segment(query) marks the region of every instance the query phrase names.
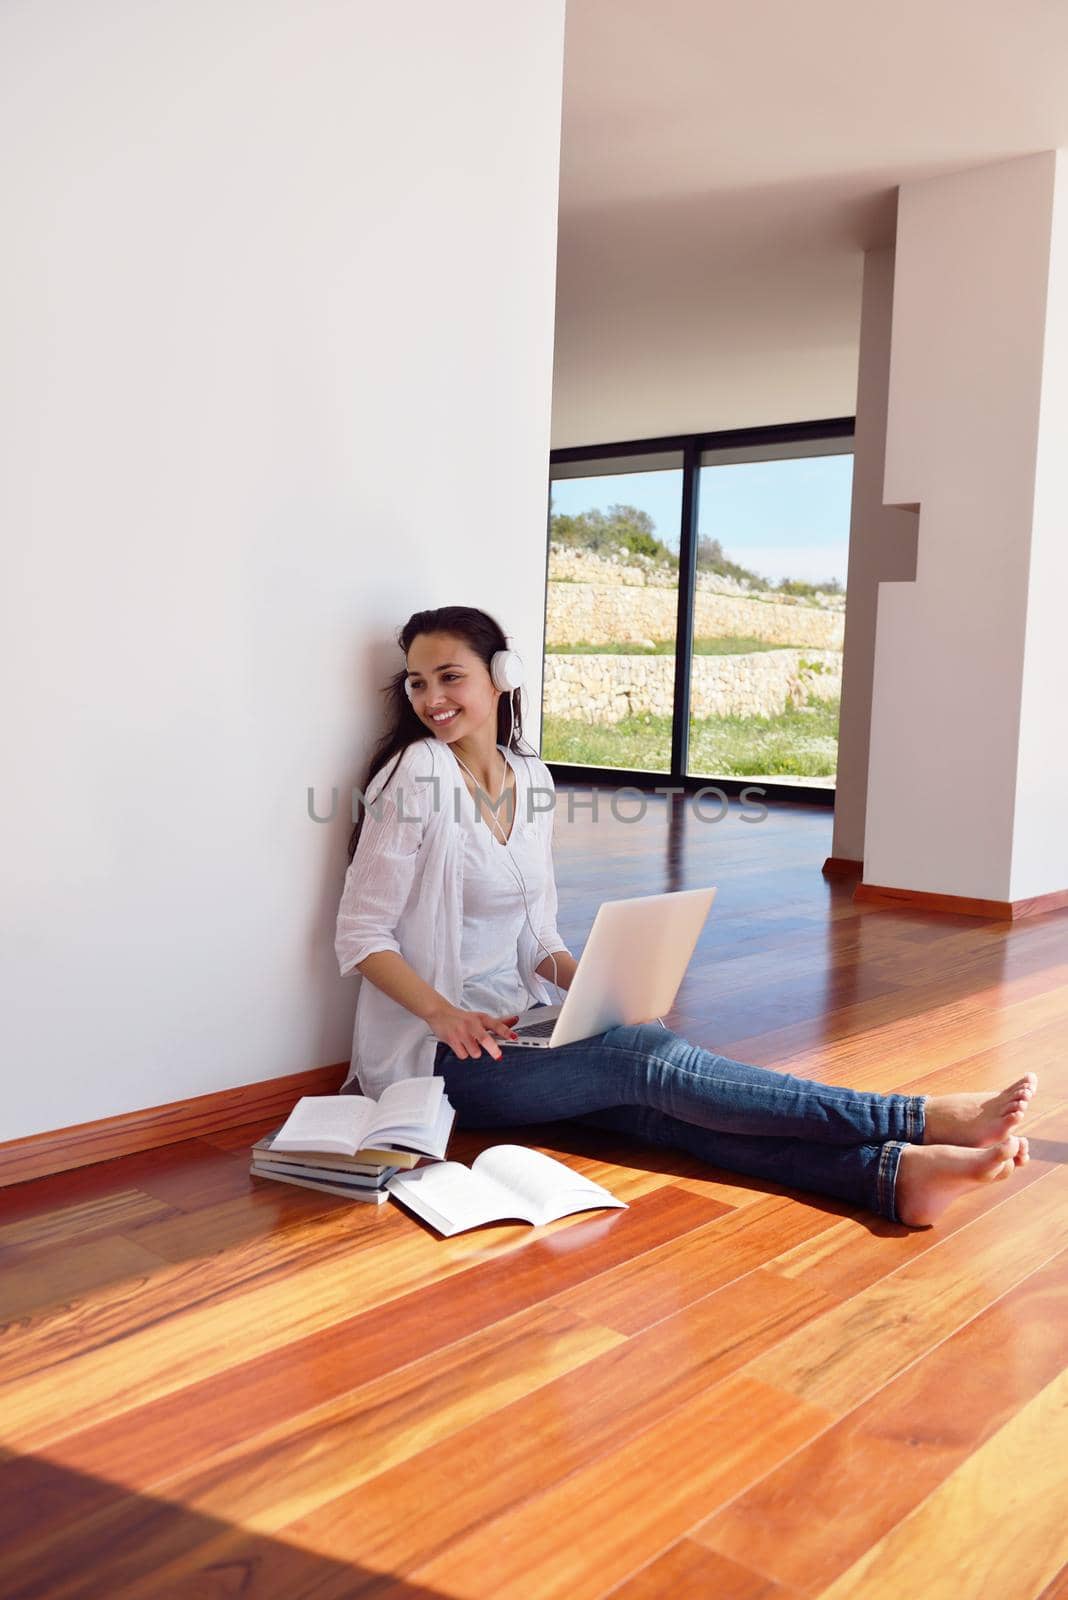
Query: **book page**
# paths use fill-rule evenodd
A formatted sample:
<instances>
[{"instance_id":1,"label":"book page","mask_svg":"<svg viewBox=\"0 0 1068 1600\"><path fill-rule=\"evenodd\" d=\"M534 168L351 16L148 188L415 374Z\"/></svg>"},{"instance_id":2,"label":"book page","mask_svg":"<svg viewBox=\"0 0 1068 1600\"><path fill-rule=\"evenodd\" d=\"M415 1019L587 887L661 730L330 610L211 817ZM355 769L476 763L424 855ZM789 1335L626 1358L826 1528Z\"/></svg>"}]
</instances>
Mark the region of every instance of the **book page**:
<instances>
[{"instance_id":1,"label":"book page","mask_svg":"<svg viewBox=\"0 0 1068 1600\"><path fill-rule=\"evenodd\" d=\"M431 1129L435 1126L444 1089L444 1079L438 1075L399 1080L389 1085L382 1093L376 1106L370 1102L374 1110L368 1130L370 1144L375 1137L381 1139L420 1129Z\"/></svg>"},{"instance_id":2,"label":"book page","mask_svg":"<svg viewBox=\"0 0 1068 1600\"><path fill-rule=\"evenodd\" d=\"M386 1188L446 1235L493 1221L522 1220L531 1222L535 1220L522 1198L456 1162L437 1162L408 1173L399 1174L387 1182Z\"/></svg>"},{"instance_id":3,"label":"book page","mask_svg":"<svg viewBox=\"0 0 1068 1600\"><path fill-rule=\"evenodd\" d=\"M495 1146L481 1153L473 1163L472 1174L492 1181L494 1186L514 1194L525 1209L517 1214L532 1214L535 1221L541 1223L584 1209L604 1206L625 1208L625 1204L600 1185L574 1171L561 1162L526 1147L508 1144Z\"/></svg>"},{"instance_id":4,"label":"book page","mask_svg":"<svg viewBox=\"0 0 1068 1600\"><path fill-rule=\"evenodd\" d=\"M375 1109L375 1102L363 1096L349 1095L345 1096L303 1096L271 1144L274 1151L325 1151L330 1153L352 1155L365 1141L364 1135Z\"/></svg>"}]
</instances>

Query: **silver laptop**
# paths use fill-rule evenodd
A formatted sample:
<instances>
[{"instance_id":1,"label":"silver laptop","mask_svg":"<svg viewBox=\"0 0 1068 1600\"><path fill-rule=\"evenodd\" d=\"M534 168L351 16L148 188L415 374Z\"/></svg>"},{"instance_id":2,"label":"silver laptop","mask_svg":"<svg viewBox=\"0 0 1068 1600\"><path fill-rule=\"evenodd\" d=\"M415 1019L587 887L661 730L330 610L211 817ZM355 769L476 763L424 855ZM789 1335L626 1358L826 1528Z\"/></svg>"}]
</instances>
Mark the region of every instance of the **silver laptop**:
<instances>
[{"instance_id":1,"label":"silver laptop","mask_svg":"<svg viewBox=\"0 0 1068 1600\"><path fill-rule=\"evenodd\" d=\"M714 887L602 903L597 914L563 1005L527 1009L514 1026L517 1040L496 1040L502 1048L553 1048L591 1037L614 1026L636 1024L658 1018L671 1008L716 892Z\"/></svg>"}]
</instances>

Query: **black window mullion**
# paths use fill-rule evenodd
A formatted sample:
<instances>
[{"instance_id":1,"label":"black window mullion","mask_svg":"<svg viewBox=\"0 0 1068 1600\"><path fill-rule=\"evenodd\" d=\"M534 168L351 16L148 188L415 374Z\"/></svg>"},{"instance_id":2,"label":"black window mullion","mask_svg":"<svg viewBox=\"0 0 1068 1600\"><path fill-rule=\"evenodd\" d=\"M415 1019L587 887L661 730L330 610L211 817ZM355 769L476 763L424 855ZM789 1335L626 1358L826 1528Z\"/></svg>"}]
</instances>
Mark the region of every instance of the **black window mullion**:
<instances>
[{"instance_id":1,"label":"black window mullion","mask_svg":"<svg viewBox=\"0 0 1068 1600\"><path fill-rule=\"evenodd\" d=\"M676 638L671 759L671 777L674 782L685 775L688 763L690 686L693 649L693 629L696 570L700 458L699 442L692 437L684 446L678 577Z\"/></svg>"}]
</instances>

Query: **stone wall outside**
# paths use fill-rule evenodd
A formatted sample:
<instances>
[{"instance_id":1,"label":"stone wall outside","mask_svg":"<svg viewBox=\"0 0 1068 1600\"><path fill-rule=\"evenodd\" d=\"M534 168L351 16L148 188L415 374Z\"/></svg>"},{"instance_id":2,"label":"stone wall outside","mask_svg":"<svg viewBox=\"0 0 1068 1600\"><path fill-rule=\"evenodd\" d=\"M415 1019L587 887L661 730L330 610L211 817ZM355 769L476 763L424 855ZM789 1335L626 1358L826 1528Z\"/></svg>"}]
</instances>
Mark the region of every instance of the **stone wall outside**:
<instances>
[{"instance_id":1,"label":"stone wall outside","mask_svg":"<svg viewBox=\"0 0 1068 1600\"><path fill-rule=\"evenodd\" d=\"M625 551L621 547L613 552L595 552L588 549L550 544L547 579L551 582L558 581L660 588L673 588L675 583L675 570L663 561ZM773 590L763 590L730 577L698 568L696 579L698 590L766 600L789 607L805 607L840 611L845 609L845 594L818 591L811 597L785 595Z\"/></svg>"},{"instance_id":2,"label":"stone wall outside","mask_svg":"<svg viewBox=\"0 0 1068 1600\"><path fill-rule=\"evenodd\" d=\"M833 649L783 649L736 655L694 656L691 668L691 714L698 718L719 716L770 717L780 715L788 705L802 705L810 693L828 700L841 693L841 653ZM546 654L543 703L545 714L598 725L618 722L626 717L650 714L671 717L673 705L674 661L672 656Z\"/></svg>"},{"instance_id":3,"label":"stone wall outside","mask_svg":"<svg viewBox=\"0 0 1068 1600\"><path fill-rule=\"evenodd\" d=\"M548 644L588 643L601 644L647 639L658 642L676 637L677 594L674 588L549 581L546 638ZM695 595L695 637L735 636L758 639L780 645L841 651L844 637L844 613L700 591Z\"/></svg>"}]
</instances>

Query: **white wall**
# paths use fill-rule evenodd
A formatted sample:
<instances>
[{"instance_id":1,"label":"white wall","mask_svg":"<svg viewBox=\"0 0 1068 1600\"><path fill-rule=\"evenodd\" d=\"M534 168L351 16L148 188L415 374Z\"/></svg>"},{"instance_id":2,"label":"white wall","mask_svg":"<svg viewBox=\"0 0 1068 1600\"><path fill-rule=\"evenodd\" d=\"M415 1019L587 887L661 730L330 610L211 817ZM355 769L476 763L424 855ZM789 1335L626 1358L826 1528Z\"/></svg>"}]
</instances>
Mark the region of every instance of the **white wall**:
<instances>
[{"instance_id":1,"label":"white wall","mask_svg":"<svg viewBox=\"0 0 1068 1600\"><path fill-rule=\"evenodd\" d=\"M1068 840L1052 826L1064 793L1056 784L1065 757L1056 751L1044 777L1039 746L1021 774L1041 784L1047 823L1015 878L1012 871L1025 654L1034 594L1030 576L1041 397L1049 401L1043 462L1064 434L1064 376L1046 371L1057 387L1043 389L1051 221L1057 156L1051 152L902 186L898 214L884 496L887 505L920 504L916 583L883 583L879 594L865 847L866 883L996 900L1015 898L1017 883L1040 884L1031 869L1041 857L1041 892L1068 887ZM1038 671L1058 674L1035 704L1048 754L1054 750L1063 722L1064 629L1056 649L1050 612L1031 660ZM1066 479L1050 458L1042 578L1064 573L1064 555L1055 550L1054 518L1064 527Z\"/></svg>"},{"instance_id":2,"label":"white wall","mask_svg":"<svg viewBox=\"0 0 1068 1600\"><path fill-rule=\"evenodd\" d=\"M45 1L0 13L4 361L0 421L7 459L0 496L6 570L0 592L6 768L0 822L10 865L3 920L3 1137L10 1138L348 1058L354 986L338 978L331 943L349 819L318 827L306 815L306 786L348 788L361 775L398 624L417 606L478 603L500 614L533 668L541 658L563 0L510 8L489 0L407 6L270 0L99 1L89 8Z\"/></svg>"},{"instance_id":3,"label":"white wall","mask_svg":"<svg viewBox=\"0 0 1068 1600\"><path fill-rule=\"evenodd\" d=\"M734 251L729 228L709 222L696 244L694 214L701 201L689 195L686 200L631 212L596 211L561 220L552 441L555 448L854 414L863 257L854 240L816 248L805 242L798 223L746 252Z\"/></svg>"},{"instance_id":4,"label":"white wall","mask_svg":"<svg viewBox=\"0 0 1068 1600\"><path fill-rule=\"evenodd\" d=\"M832 856L858 862L863 860L877 602L880 582L915 578L917 513L883 505L886 423L894 274L894 249L882 248L865 253L852 491L842 689Z\"/></svg>"}]
</instances>

